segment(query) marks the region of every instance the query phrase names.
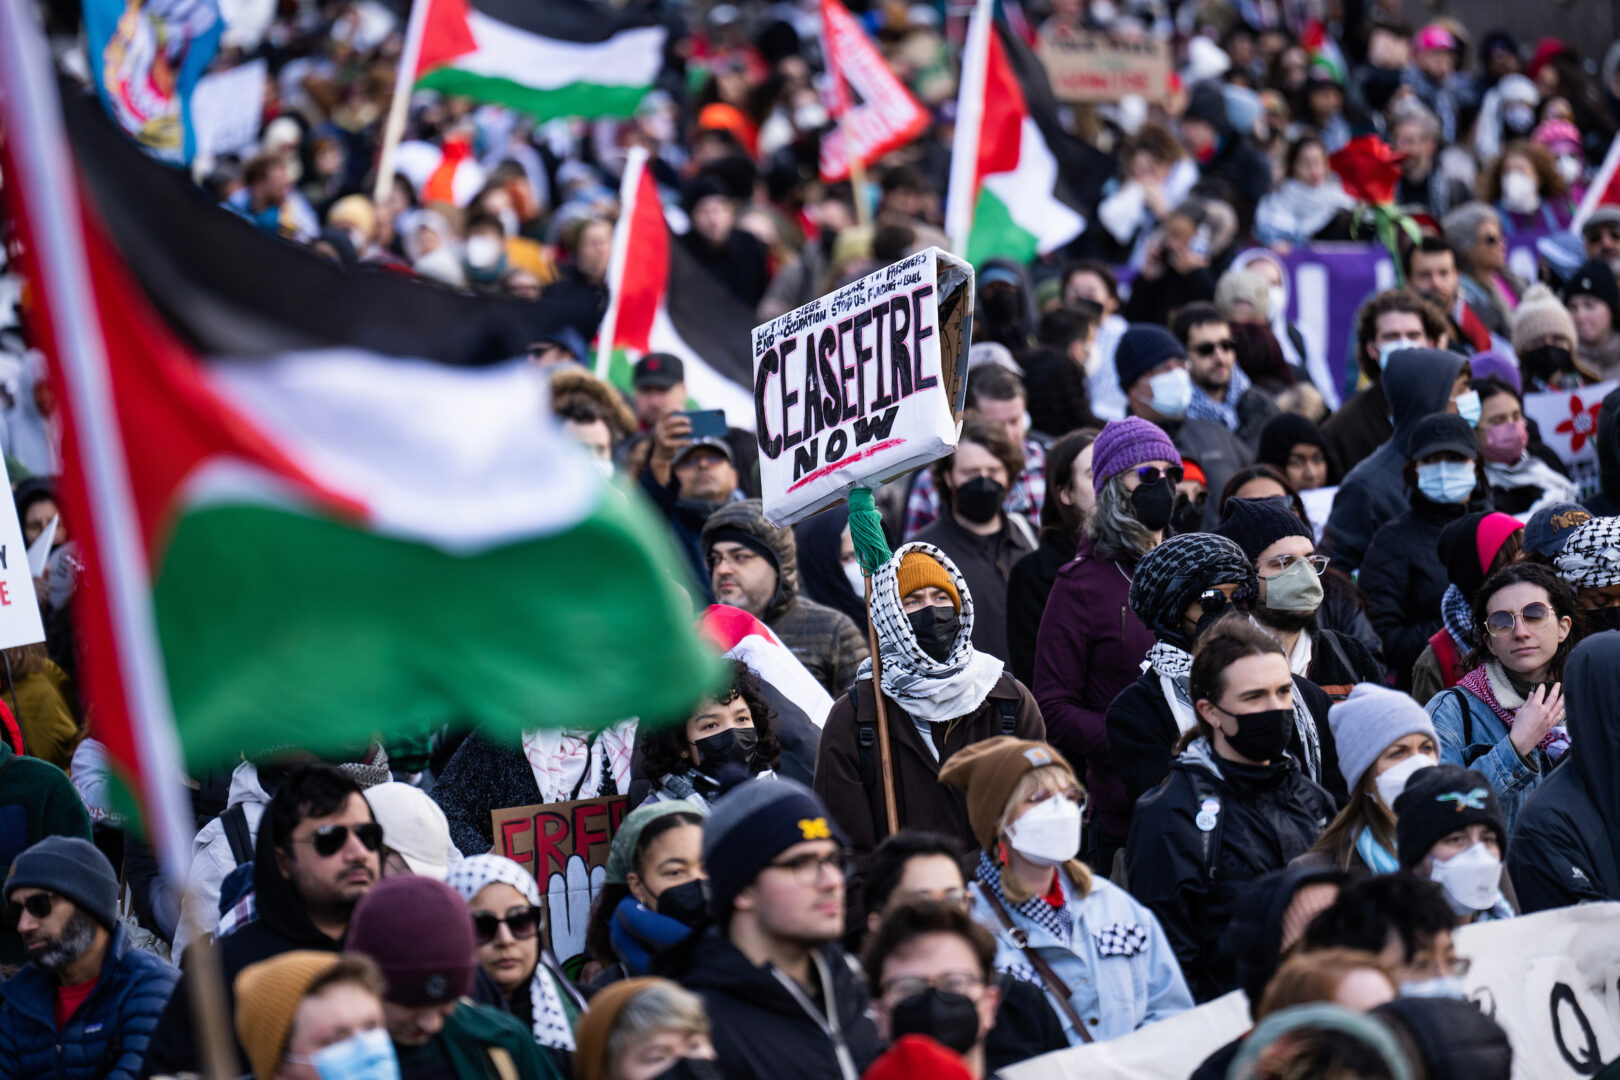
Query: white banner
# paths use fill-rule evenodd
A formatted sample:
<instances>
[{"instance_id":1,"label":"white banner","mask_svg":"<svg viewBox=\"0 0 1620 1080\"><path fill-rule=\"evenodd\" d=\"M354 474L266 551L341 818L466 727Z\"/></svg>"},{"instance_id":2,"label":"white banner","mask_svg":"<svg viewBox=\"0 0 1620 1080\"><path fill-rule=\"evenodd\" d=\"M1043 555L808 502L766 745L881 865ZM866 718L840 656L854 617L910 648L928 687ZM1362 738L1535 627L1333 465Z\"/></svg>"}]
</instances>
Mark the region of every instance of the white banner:
<instances>
[{"instance_id":1,"label":"white banner","mask_svg":"<svg viewBox=\"0 0 1620 1080\"><path fill-rule=\"evenodd\" d=\"M775 525L788 526L843 498L855 486L871 487L950 453L956 444L966 389L966 351L971 338L974 278L970 265L932 246L758 327L753 334L755 421L765 516Z\"/></svg>"},{"instance_id":2,"label":"white banner","mask_svg":"<svg viewBox=\"0 0 1620 1080\"><path fill-rule=\"evenodd\" d=\"M1239 989L1180 1015L1106 1042L1099 1042L1043 1055L1001 1070L998 1075L1006 1080L1185 1080L1207 1057L1251 1027L1247 997Z\"/></svg>"},{"instance_id":3,"label":"white banner","mask_svg":"<svg viewBox=\"0 0 1620 1080\"><path fill-rule=\"evenodd\" d=\"M0 648L10 648L42 641L46 638L30 565L28 549L24 542L15 502L0 510ZM4 463L0 460L0 476L4 475ZM50 535L54 535L56 523L53 519Z\"/></svg>"},{"instance_id":4,"label":"white banner","mask_svg":"<svg viewBox=\"0 0 1620 1080\"><path fill-rule=\"evenodd\" d=\"M1594 493L1599 485L1597 449L1597 420L1603 398L1620 385L1613 380L1575 390L1529 393L1524 396L1524 413L1538 425L1541 440L1570 468L1571 477L1585 496Z\"/></svg>"},{"instance_id":5,"label":"white banner","mask_svg":"<svg viewBox=\"0 0 1620 1080\"><path fill-rule=\"evenodd\" d=\"M262 122L268 66L263 58L236 67L208 74L200 79L193 94L191 106L196 157L214 157L239 151L251 146L258 140Z\"/></svg>"}]
</instances>

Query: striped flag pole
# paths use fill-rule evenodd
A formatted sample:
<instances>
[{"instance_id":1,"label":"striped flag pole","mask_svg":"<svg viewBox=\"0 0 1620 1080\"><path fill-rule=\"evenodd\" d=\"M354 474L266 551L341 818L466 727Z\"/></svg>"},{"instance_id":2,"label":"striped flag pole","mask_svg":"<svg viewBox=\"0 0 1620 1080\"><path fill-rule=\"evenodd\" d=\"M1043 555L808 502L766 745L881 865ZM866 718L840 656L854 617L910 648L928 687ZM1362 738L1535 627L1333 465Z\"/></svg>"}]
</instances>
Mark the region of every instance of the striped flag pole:
<instances>
[{"instance_id":1,"label":"striped flag pole","mask_svg":"<svg viewBox=\"0 0 1620 1080\"><path fill-rule=\"evenodd\" d=\"M381 207L391 189L398 146L402 138L408 113L408 104L414 85L431 0L413 0L387 119L378 165L373 195L373 203Z\"/></svg>"},{"instance_id":2,"label":"striped flag pole","mask_svg":"<svg viewBox=\"0 0 1620 1080\"><path fill-rule=\"evenodd\" d=\"M613 352L615 347L622 297L622 285L634 221L637 195L649 155L644 147L629 148L620 186L620 213L614 229L610 249L610 260L605 281L609 294L609 302L597 335L597 350L595 360L595 375L605 381L609 381Z\"/></svg>"},{"instance_id":3,"label":"striped flag pole","mask_svg":"<svg viewBox=\"0 0 1620 1080\"><path fill-rule=\"evenodd\" d=\"M945 217L946 231L955 254L965 257L973 221L974 203L977 197L977 169L983 114L983 100L993 15L993 0L978 0L969 21L963 56Z\"/></svg>"}]
</instances>

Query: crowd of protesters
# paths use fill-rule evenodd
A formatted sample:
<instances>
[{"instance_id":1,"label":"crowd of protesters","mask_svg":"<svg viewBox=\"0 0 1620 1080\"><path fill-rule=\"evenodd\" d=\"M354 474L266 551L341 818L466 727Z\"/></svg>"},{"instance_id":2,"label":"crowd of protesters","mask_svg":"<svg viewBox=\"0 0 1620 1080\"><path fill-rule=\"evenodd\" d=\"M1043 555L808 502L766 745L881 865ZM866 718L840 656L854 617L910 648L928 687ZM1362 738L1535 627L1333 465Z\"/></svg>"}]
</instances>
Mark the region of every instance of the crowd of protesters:
<instances>
[{"instance_id":1,"label":"crowd of protesters","mask_svg":"<svg viewBox=\"0 0 1620 1080\"><path fill-rule=\"evenodd\" d=\"M57 529L37 589L48 641L6 652L0 694L0 1080L122 1080L203 1072L218 1047L256 1080L825 1080L984 1077L1042 1054L1126 1036L1240 989L1255 1024L1197 1068L1196 1077L1508 1077L1515 1048L1468 994L1452 935L1463 926L1620 896L1620 553L1620 390L1596 415L1597 473L1574 473L1526 413L1526 396L1620 377L1620 204L1576 214L1620 126L1620 48L1514 36L1447 18L1413 26L1388 5L1055 0L1008 10L1023 27L1166 40L1177 63L1169 95L1062 110L1102 163L1086 230L1057 252L980 265L964 421L954 452L877 493L894 555L866 579L842 507L783 530L767 520L750 431L693 434L688 356L643 355L622 390L592 375L589 324L531 344L557 419L623 491L661 514L694 604L736 607L767 626L826 699L819 709L739 659L686 717L576 731L537 703L522 743L454 723L421 745L385 733L340 755L248 746L229 769L189 779L197 830L183 891L121 816L92 713L78 695L72 610L80 560L56 501L62 423L25 317L0 328L1 441L26 542ZM932 119L922 136L873 165L862 188L817 179L818 145L829 129L814 5L656 4L672 44L664 75L627 120L533 122L507 109L420 91L411 97L399 174L370 199L402 33L364 5L331 0L234 23L219 64L264 57L271 73L263 129L251 152L196 163L197 183L253 226L359 273L408 274L481 295L606 301L619 175L630 147L645 149L675 237L713 284L765 320L944 238L961 14L932 4L850 5ZM1398 152L1396 286L1360 298L1351 341L1321 343L1292 324L1288 252L1319 241L1369 241L1369 222L1333 164L1369 136ZM606 797L627 804L588 910L572 906L498 848L492 810ZM1508 239L1535 236L1535 277L1508 266Z\"/></svg>"}]
</instances>

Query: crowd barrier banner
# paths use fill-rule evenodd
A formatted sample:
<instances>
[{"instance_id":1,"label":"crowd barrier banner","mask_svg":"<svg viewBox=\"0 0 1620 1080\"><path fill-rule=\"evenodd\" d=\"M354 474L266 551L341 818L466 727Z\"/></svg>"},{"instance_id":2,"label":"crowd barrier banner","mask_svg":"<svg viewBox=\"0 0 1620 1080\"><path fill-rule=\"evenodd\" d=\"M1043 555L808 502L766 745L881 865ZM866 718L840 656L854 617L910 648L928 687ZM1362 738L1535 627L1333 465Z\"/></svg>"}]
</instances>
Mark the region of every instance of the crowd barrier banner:
<instances>
[{"instance_id":1,"label":"crowd barrier banner","mask_svg":"<svg viewBox=\"0 0 1620 1080\"><path fill-rule=\"evenodd\" d=\"M627 795L612 796L493 810L492 819L495 852L518 863L535 874L540 887L545 915L545 942L563 964L583 954L586 929L592 900L602 887L612 840L630 806Z\"/></svg>"},{"instance_id":2,"label":"crowd barrier banner","mask_svg":"<svg viewBox=\"0 0 1620 1080\"><path fill-rule=\"evenodd\" d=\"M1000 1070L1003 1080L1185 1080L1209 1055L1251 1027L1247 998L1239 989L1175 1017L1112 1040L1050 1053Z\"/></svg>"}]
</instances>

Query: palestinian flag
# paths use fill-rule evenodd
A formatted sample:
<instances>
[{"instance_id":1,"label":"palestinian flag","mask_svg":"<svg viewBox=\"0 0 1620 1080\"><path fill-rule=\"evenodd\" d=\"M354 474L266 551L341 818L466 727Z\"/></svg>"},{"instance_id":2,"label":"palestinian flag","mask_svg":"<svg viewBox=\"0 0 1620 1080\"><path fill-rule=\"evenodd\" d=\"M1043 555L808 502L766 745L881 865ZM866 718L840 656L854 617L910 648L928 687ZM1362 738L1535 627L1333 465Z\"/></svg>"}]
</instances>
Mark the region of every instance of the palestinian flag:
<instances>
[{"instance_id":1,"label":"palestinian flag","mask_svg":"<svg viewBox=\"0 0 1620 1080\"><path fill-rule=\"evenodd\" d=\"M1620 135L1613 139L1600 167L1592 179L1568 230L1579 238L1587 220L1601 205L1620 205Z\"/></svg>"},{"instance_id":2,"label":"palestinian flag","mask_svg":"<svg viewBox=\"0 0 1620 1080\"><path fill-rule=\"evenodd\" d=\"M812 783L819 736L834 700L771 629L747 611L726 605L712 605L705 610L698 625L702 633L727 659L741 660L760 681L766 697L775 712L776 733L783 749L777 772L808 785Z\"/></svg>"},{"instance_id":3,"label":"palestinian flag","mask_svg":"<svg viewBox=\"0 0 1620 1080\"><path fill-rule=\"evenodd\" d=\"M710 276L671 233L644 150L631 149L621 183L621 211L613 236L607 280L610 300L597 337L596 373L628 392L633 364L648 352L667 352L682 359L688 393L701 407L723 409L729 425L751 431L755 428L751 344L755 312Z\"/></svg>"},{"instance_id":4,"label":"palestinian flag","mask_svg":"<svg viewBox=\"0 0 1620 1080\"><path fill-rule=\"evenodd\" d=\"M1114 171L1112 160L1063 130L1043 66L1028 46L992 20L992 0L979 0L970 20L964 53L946 216L947 231L957 252L977 267L993 256L1024 262L1062 247L1083 232L1104 182Z\"/></svg>"},{"instance_id":5,"label":"palestinian flag","mask_svg":"<svg viewBox=\"0 0 1620 1080\"><path fill-rule=\"evenodd\" d=\"M148 160L103 117L93 101L52 87L46 43L13 3L0 4L0 113L5 175L66 423L64 498L87 561L78 616L86 683L117 778L138 797L169 869L183 869L192 831L178 770L219 765L250 749L288 745L329 752L382 734L417 736L453 719L511 736L538 725L600 726L630 715L670 715L688 708L719 672L695 633L664 525L599 478L587 457L549 422L543 376L524 359L526 344L596 314L516 301L480 300L392 273L344 273L305 248L271 238L213 204L183 176Z\"/></svg>"},{"instance_id":6,"label":"palestinian flag","mask_svg":"<svg viewBox=\"0 0 1620 1080\"><path fill-rule=\"evenodd\" d=\"M630 116L663 69L668 32L648 5L623 7L583 0L415 0L402 63L417 87L508 106L537 118Z\"/></svg>"},{"instance_id":7,"label":"palestinian flag","mask_svg":"<svg viewBox=\"0 0 1620 1080\"><path fill-rule=\"evenodd\" d=\"M1307 24L1301 36L1301 44L1307 51L1310 65L1322 67L1342 87L1347 83L1347 66L1340 48L1321 20L1312 18Z\"/></svg>"}]
</instances>

